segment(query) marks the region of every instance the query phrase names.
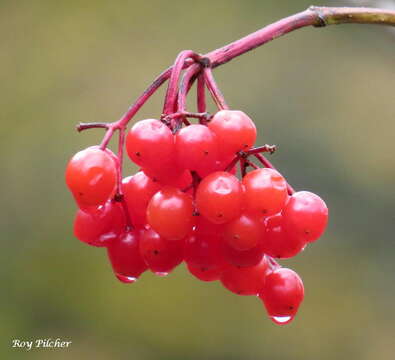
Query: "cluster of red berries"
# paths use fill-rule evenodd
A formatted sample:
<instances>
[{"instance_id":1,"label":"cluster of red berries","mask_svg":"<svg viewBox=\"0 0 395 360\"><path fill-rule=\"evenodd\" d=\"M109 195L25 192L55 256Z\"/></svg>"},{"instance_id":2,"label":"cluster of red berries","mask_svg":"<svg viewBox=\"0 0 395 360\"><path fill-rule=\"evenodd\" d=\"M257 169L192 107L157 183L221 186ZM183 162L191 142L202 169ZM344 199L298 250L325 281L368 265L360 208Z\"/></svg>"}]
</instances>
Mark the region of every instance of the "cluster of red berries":
<instances>
[{"instance_id":1,"label":"cluster of red berries","mask_svg":"<svg viewBox=\"0 0 395 360\"><path fill-rule=\"evenodd\" d=\"M134 176L119 179L119 159L107 148L91 147L77 153L68 163L65 180L79 207L74 224L75 235L79 240L94 246L106 247L115 274L122 282L133 282L147 269L161 276L166 275L184 261L190 273L202 281L220 280L227 289L239 295L258 295L272 320L282 325L293 319L304 296L303 280L293 271L282 267L272 258L290 258L301 252L307 244L316 240L322 235L327 223L328 211L323 199L308 191L292 192L283 176L273 169L255 167L251 172L243 171L238 179L235 166L239 162L253 166L248 160L249 155L255 153L256 128L252 120L242 111L221 110L211 118L194 125L172 127L165 120L146 119L135 123L126 136L126 149L131 160L141 168Z\"/></svg>"}]
</instances>

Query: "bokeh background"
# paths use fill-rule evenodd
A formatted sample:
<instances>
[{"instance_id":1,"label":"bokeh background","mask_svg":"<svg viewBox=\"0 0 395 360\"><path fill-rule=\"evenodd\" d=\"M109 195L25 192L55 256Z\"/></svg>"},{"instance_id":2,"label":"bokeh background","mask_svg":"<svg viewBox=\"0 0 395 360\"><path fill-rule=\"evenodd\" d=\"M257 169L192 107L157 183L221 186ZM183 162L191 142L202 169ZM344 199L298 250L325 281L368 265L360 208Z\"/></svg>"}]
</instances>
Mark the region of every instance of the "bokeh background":
<instances>
[{"instance_id":1,"label":"bokeh background","mask_svg":"<svg viewBox=\"0 0 395 360\"><path fill-rule=\"evenodd\" d=\"M114 279L104 249L90 248L73 238L72 227L75 206L64 184L64 169L68 159L78 150L99 142L104 133L99 129L78 134L73 127L79 122L112 121L118 118L159 72L172 63L179 50L190 49L203 53L221 46L280 18L305 9L311 1L292 0L274 1L99 1L1 0L0 5L0 198L1 276L0 315L0 359L110 359L173 360L182 359L245 360L252 359L291 360L336 359L381 360L394 358L395 344L394 210L395 66L395 34L381 26L343 25L319 29L305 28L270 43L215 70L215 76L231 107L244 110L255 120L260 132L259 143L276 143L280 149L271 159L297 189L307 189L322 195L330 208L330 225L324 237L296 258L281 263L296 270L305 281L306 298L295 321L286 327L278 327L267 318L261 303L256 298L236 296L224 290L219 283L202 283L191 277L182 265L165 279L147 273L134 285L125 285ZM50 337L73 341L68 350L19 350L10 348L12 339L31 340ZM159 117L162 105L163 90L151 100L136 118ZM325 5L340 5L333 1L325 1ZM136 170L128 166L127 173Z\"/></svg>"}]
</instances>

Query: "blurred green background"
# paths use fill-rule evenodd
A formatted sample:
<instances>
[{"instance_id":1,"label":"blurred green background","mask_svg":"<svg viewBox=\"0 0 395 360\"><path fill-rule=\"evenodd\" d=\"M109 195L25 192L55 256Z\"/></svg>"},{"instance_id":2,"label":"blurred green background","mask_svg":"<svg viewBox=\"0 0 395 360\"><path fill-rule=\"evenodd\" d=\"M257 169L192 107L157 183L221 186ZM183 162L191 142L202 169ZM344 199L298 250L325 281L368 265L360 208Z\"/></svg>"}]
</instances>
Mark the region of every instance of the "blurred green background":
<instances>
[{"instance_id":1,"label":"blurred green background","mask_svg":"<svg viewBox=\"0 0 395 360\"><path fill-rule=\"evenodd\" d=\"M267 317L261 303L255 298L236 296L224 290L219 283L202 283L191 277L182 265L165 279L147 273L134 285L123 285L113 277L104 250L85 246L72 236L72 225L75 207L64 183L64 169L67 161L76 151L99 142L104 133L99 129L78 134L73 128L78 122L113 121L119 117L160 71L170 65L180 50L191 49L203 53L224 45L280 18L305 9L311 1L151 1L1 1L0 6L0 76L1 232L0 359L105 359L178 360L191 359L236 360L393 359L395 348L394 206L395 70L395 35L387 29L375 26L345 25L319 29L307 28L288 35L216 69L214 74L231 107L244 110L255 120L260 132L259 143L275 143L280 149L271 159L296 188L314 191L323 197L330 208L330 225L324 237L296 258L281 263L296 270L304 278L306 298L295 321L286 327L275 326ZM73 341L67 350L11 350L11 339L32 340L50 337ZM160 116L163 90L151 100L135 119Z\"/></svg>"}]
</instances>

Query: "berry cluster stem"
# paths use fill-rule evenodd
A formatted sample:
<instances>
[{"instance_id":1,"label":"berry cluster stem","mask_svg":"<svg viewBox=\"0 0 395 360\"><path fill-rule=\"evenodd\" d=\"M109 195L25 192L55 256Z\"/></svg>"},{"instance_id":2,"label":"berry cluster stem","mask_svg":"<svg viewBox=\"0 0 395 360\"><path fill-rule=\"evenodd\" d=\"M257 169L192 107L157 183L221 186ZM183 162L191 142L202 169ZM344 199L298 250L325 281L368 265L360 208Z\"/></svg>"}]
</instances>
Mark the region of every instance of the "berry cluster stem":
<instances>
[{"instance_id":1,"label":"berry cluster stem","mask_svg":"<svg viewBox=\"0 0 395 360\"><path fill-rule=\"evenodd\" d=\"M308 26L323 27L328 25L349 23L366 24L375 24L395 26L395 11L374 8L356 7L319 7L311 6L306 10L275 22L253 33L204 55L200 55L190 50L182 51L178 56L173 66L163 71L129 108L119 120L111 123L83 123L76 127L78 131L94 128L106 128L106 133L100 145L102 149L106 148L116 129L120 132L118 153L119 159L118 169L119 177L122 178L123 150L126 126L129 122L152 95L169 79L163 110L164 116L175 113L181 113L180 119L186 124L186 96L197 77L197 101L198 113L206 113L205 86L208 88L215 102L219 109L229 109L215 81L211 70L233 59L262 45L295 30ZM275 168L272 164L257 150L251 153L266 167ZM122 199L121 188L118 180L117 196ZM179 89L180 78L183 70L186 70ZM288 184L288 190L290 194L294 192L293 188ZM243 159L243 169L250 164ZM208 119L201 117L199 121L203 123ZM237 164L237 156L235 162L230 168Z\"/></svg>"}]
</instances>

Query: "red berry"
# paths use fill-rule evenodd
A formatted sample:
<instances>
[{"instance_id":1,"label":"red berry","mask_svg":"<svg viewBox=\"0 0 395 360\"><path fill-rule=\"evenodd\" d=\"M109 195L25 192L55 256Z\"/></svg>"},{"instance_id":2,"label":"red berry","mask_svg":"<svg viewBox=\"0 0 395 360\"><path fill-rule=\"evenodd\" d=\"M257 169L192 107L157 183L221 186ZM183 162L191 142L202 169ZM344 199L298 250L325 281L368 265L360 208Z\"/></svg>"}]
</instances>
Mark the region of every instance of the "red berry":
<instances>
[{"instance_id":1,"label":"red berry","mask_svg":"<svg viewBox=\"0 0 395 360\"><path fill-rule=\"evenodd\" d=\"M223 224L217 224L213 223L207 219L203 216L196 216L196 226L195 233L202 234L211 235L222 236L223 232L224 226Z\"/></svg>"},{"instance_id":2,"label":"red berry","mask_svg":"<svg viewBox=\"0 0 395 360\"><path fill-rule=\"evenodd\" d=\"M265 219L266 231L263 243L263 252L272 257L279 258L288 258L292 257L296 255L303 250L306 245L306 241L301 237L294 233L289 233L284 231L283 218L281 214L276 214L276 215L269 217Z\"/></svg>"},{"instance_id":3,"label":"red berry","mask_svg":"<svg viewBox=\"0 0 395 360\"><path fill-rule=\"evenodd\" d=\"M156 273L168 273L183 261L185 240L179 240L175 241L167 240L162 237L152 229L148 228L141 231L140 246L140 253L143 259L148 266L150 270Z\"/></svg>"},{"instance_id":4,"label":"red berry","mask_svg":"<svg viewBox=\"0 0 395 360\"><path fill-rule=\"evenodd\" d=\"M275 170L267 168L253 170L244 177L242 182L245 188L245 203L247 211L249 211L263 214L265 216L273 215L279 212L284 206L288 197L286 180Z\"/></svg>"},{"instance_id":5,"label":"red berry","mask_svg":"<svg viewBox=\"0 0 395 360\"><path fill-rule=\"evenodd\" d=\"M173 240L180 240L187 236L192 230L194 224L193 213L194 210L191 197L178 189L173 187L165 186L152 197L148 205L147 212L147 220L150 226L159 234L166 239Z\"/></svg>"},{"instance_id":6,"label":"red berry","mask_svg":"<svg viewBox=\"0 0 395 360\"><path fill-rule=\"evenodd\" d=\"M262 289L264 285L265 279L268 269L268 262L266 258L267 257L263 257L260 263L254 266L250 267L243 267L229 266L222 274L220 278L221 281L224 286L225 287L232 292L239 295L257 295Z\"/></svg>"},{"instance_id":7,"label":"red berry","mask_svg":"<svg viewBox=\"0 0 395 360\"><path fill-rule=\"evenodd\" d=\"M126 147L128 154L132 161L144 168L148 168L157 169L167 163L172 162L175 154L175 148L174 137L170 129L163 122L153 119L147 119L135 123L128 133L126 139Z\"/></svg>"},{"instance_id":8,"label":"red berry","mask_svg":"<svg viewBox=\"0 0 395 360\"><path fill-rule=\"evenodd\" d=\"M187 263L187 266L188 270L193 276L202 281L206 281L207 282L212 281L219 280L220 277L222 273L227 267L225 264L221 266L217 266L210 268L209 268L202 266L196 266L189 263Z\"/></svg>"},{"instance_id":9,"label":"red berry","mask_svg":"<svg viewBox=\"0 0 395 360\"><path fill-rule=\"evenodd\" d=\"M223 110L218 112L217 112L209 123L208 127L216 134L218 141L220 145L219 150L222 157L233 155L242 150L245 151L252 147L256 139L256 128L252 120L242 111Z\"/></svg>"},{"instance_id":10,"label":"red berry","mask_svg":"<svg viewBox=\"0 0 395 360\"><path fill-rule=\"evenodd\" d=\"M257 265L262 259L264 255L263 251L262 242L260 241L258 245L248 250L241 251L237 250L230 246L225 242L223 242L223 254L226 261L231 264L235 266L245 267L249 267Z\"/></svg>"},{"instance_id":11,"label":"red berry","mask_svg":"<svg viewBox=\"0 0 395 360\"><path fill-rule=\"evenodd\" d=\"M242 208L242 199L243 191L240 183L236 177L226 172L214 172L203 179L197 188L196 199L196 203L198 211L211 222L221 224L228 222L240 215Z\"/></svg>"},{"instance_id":12,"label":"red berry","mask_svg":"<svg viewBox=\"0 0 395 360\"><path fill-rule=\"evenodd\" d=\"M284 228L287 233L299 236L308 242L312 242L318 239L324 233L328 220L328 209L325 203L318 195L305 191L301 191L293 194L290 198L282 213L284 220Z\"/></svg>"},{"instance_id":13,"label":"red berry","mask_svg":"<svg viewBox=\"0 0 395 360\"><path fill-rule=\"evenodd\" d=\"M103 204L114 194L117 176L116 165L112 157L116 155L110 155L109 150L105 151L95 147L90 147L75 154L69 162L66 169L66 182L76 201L80 207L84 207L95 206Z\"/></svg>"},{"instance_id":14,"label":"red berry","mask_svg":"<svg viewBox=\"0 0 395 360\"><path fill-rule=\"evenodd\" d=\"M259 295L265 306L268 313L272 320L278 324L285 324L292 321L298 310L299 306L303 300L304 296L304 290L303 283L299 276L292 270L285 268L278 268L266 276L263 288Z\"/></svg>"},{"instance_id":15,"label":"red berry","mask_svg":"<svg viewBox=\"0 0 395 360\"><path fill-rule=\"evenodd\" d=\"M172 186L181 189L185 188L192 183L192 178L191 173L187 170L181 169L173 164L165 164L159 169L154 169L144 168L143 172L154 181L158 182L162 185Z\"/></svg>"},{"instance_id":16,"label":"red berry","mask_svg":"<svg viewBox=\"0 0 395 360\"><path fill-rule=\"evenodd\" d=\"M175 140L178 163L181 168L197 171L201 176L205 176L210 172L216 170L216 163L218 155L218 146L215 134L206 126L199 124L195 124L182 128L177 134Z\"/></svg>"},{"instance_id":17,"label":"red berry","mask_svg":"<svg viewBox=\"0 0 395 360\"><path fill-rule=\"evenodd\" d=\"M139 247L140 235L138 231L133 230L129 232L124 233L116 239L107 247L109 259L110 259L114 272L118 279L123 282L134 282L147 268L147 267L140 254Z\"/></svg>"},{"instance_id":18,"label":"red berry","mask_svg":"<svg viewBox=\"0 0 395 360\"><path fill-rule=\"evenodd\" d=\"M221 234L208 234L200 233L195 231L193 234L186 239L185 252L185 261L190 264L196 267L202 267L206 269L218 268L222 267L225 263L222 252L222 239Z\"/></svg>"},{"instance_id":19,"label":"red berry","mask_svg":"<svg viewBox=\"0 0 395 360\"><path fill-rule=\"evenodd\" d=\"M154 194L160 190L162 186L157 182L146 176L144 172L140 171L134 175L123 179L122 184L122 189L128 209L133 225L141 226L147 223L146 212L148 204Z\"/></svg>"},{"instance_id":20,"label":"red berry","mask_svg":"<svg viewBox=\"0 0 395 360\"><path fill-rule=\"evenodd\" d=\"M86 212L80 209L77 211L74 223L74 235L81 241L91 245L100 247L107 246L124 231L126 225L123 211L119 203L108 201L108 202L94 210L92 208L90 212Z\"/></svg>"},{"instance_id":21,"label":"red berry","mask_svg":"<svg viewBox=\"0 0 395 360\"><path fill-rule=\"evenodd\" d=\"M264 224L261 217L255 215L247 214L241 214L241 216L235 219L228 223L224 227L224 238L228 245L236 250L242 251L251 249L257 246L259 242L263 240L265 233L265 229Z\"/></svg>"}]
</instances>

